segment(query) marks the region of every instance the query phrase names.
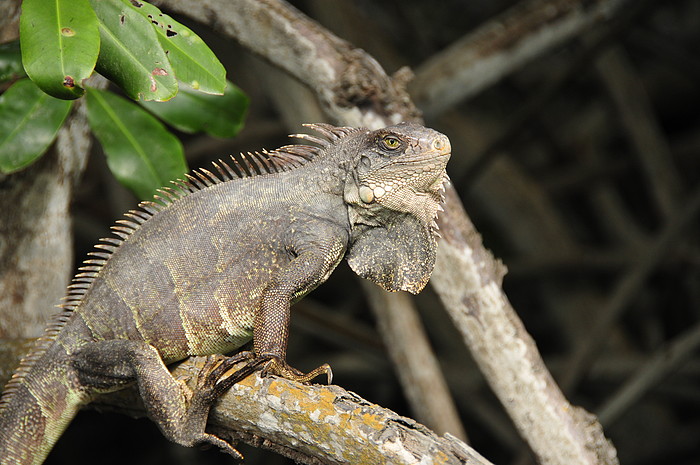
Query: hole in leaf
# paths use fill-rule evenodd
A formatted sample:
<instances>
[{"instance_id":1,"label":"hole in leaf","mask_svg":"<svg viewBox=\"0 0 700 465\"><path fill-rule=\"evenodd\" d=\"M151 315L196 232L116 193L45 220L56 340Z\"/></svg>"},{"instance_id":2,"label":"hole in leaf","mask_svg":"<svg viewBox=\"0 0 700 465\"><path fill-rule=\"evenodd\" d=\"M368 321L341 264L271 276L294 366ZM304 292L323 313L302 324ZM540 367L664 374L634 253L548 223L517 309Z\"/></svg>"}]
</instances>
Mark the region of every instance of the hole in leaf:
<instances>
[{"instance_id":1,"label":"hole in leaf","mask_svg":"<svg viewBox=\"0 0 700 465\"><path fill-rule=\"evenodd\" d=\"M125 15L120 15L119 17L119 21L121 25L124 25L125 21Z\"/></svg>"},{"instance_id":2,"label":"hole in leaf","mask_svg":"<svg viewBox=\"0 0 700 465\"><path fill-rule=\"evenodd\" d=\"M144 5L142 3L136 0L130 0L132 5L138 8L140 8Z\"/></svg>"},{"instance_id":3,"label":"hole in leaf","mask_svg":"<svg viewBox=\"0 0 700 465\"><path fill-rule=\"evenodd\" d=\"M167 30L166 31L166 37L172 37L177 35L178 33L170 29L169 29Z\"/></svg>"},{"instance_id":4,"label":"hole in leaf","mask_svg":"<svg viewBox=\"0 0 700 465\"><path fill-rule=\"evenodd\" d=\"M64 87L71 88L75 87L75 83L73 78L70 76L65 76L62 84L63 84Z\"/></svg>"}]
</instances>

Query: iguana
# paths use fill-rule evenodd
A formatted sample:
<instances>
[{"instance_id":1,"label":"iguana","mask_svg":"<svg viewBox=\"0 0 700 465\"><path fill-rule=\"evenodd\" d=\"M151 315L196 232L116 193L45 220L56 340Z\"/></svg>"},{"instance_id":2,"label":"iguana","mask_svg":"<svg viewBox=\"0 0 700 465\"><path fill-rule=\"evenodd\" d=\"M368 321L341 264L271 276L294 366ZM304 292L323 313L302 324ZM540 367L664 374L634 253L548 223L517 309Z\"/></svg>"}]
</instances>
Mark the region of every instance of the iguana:
<instances>
[{"instance_id":1,"label":"iguana","mask_svg":"<svg viewBox=\"0 0 700 465\"><path fill-rule=\"evenodd\" d=\"M447 136L416 124L404 123L374 131L323 124L306 124L319 135L301 134L292 136L312 143L247 154L193 172L127 214L112 228L117 237L101 239L72 282L62 310L18 367L0 399L0 464L40 464L79 409L97 395L136 384L149 414L168 439L185 446L209 443L238 458L242 457L229 443L204 431L210 406L232 383L256 369L304 382L331 371L327 363L306 374L290 367L286 360L290 305L325 281L344 256L355 273L391 291L404 290L417 293L425 286L434 267L437 231L435 220L444 197L445 169L451 150ZM252 351L244 351L220 363L208 362L194 390L175 380L165 366L188 356L231 353L253 339ZM234 363L245 361L245 368L228 375Z\"/></svg>"}]
</instances>

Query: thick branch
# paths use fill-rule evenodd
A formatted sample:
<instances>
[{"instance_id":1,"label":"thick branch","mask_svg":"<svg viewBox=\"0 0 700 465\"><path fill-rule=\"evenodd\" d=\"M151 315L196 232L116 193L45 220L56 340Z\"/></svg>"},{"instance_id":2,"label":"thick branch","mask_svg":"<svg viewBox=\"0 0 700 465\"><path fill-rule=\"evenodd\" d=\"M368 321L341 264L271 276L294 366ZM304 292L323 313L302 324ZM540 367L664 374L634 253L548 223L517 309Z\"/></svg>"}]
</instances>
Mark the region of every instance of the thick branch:
<instances>
[{"instance_id":1,"label":"thick branch","mask_svg":"<svg viewBox=\"0 0 700 465\"><path fill-rule=\"evenodd\" d=\"M90 140L82 101L78 102L64 125L59 131L55 144L43 157L23 171L7 176L0 175L0 182L3 186L3 194L0 198L0 337L28 337L40 335L58 299L64 294L72 269L72 241L69 208L73 190L79 176L85 168L90 146Z\"/></svg>"},{"instance_id":2,"label":"thick branch","mask_svg":"<svg viewBox=\"0 0 700 465\"><path fill-rule=\"evenodd\" d=\"M452 436L439 437L423 425L367 401L337 386L304 385L277 377L263 378L255 374L235 385L210 411L208 429L221 437L234 441L242 441L255 446L270 449L302 463L311 464L425 464L438 463L443 464L490 465L489 461ZM138 417L146 415L136 389L129 389L99 398L92 405L101 409L112 409ZM172 370L174 376L190 385L194 383L205 359L200 357L187 360Z\"/></svg>"},{"instance_id":3,"label":"thick branch","mask_svg":"<svg viewBox=\"0 0 700 465\"><path fill-rule=\"evenodd\" d=\"M313 90L328 115L338 123L354 126L376 127L386 125L385 118L393 124L416 117L417 113L403 87L393 85L391 80L372 57L343 40L333 35L286 3L275 0L238 0L233 8L229 2L218 0L203 0L195 2L184 0L157 0L153 2L206 24L235 39L252 51L296 78Z\"/></svg>"},{"instance_id":4,"label":"thick branch","mask_svg":"<svg viewBox=\"0 0 700 465\"><path fill-rule=\"evenodd\" d=\"M446 210L441 229L444 240L438 249L438 258L432 282L436 290L468 344L476 361L521 433L543 464L616 464L617 460L615 449L605 438L601 427L592 415L569 404L547 370L532 339L510 305L501 288L501 279L506 269L483 248L480 237L465 215L456 216L462 206L453 191L448 191L448 200L453 208Z\"/></svg>"}]
</instances>

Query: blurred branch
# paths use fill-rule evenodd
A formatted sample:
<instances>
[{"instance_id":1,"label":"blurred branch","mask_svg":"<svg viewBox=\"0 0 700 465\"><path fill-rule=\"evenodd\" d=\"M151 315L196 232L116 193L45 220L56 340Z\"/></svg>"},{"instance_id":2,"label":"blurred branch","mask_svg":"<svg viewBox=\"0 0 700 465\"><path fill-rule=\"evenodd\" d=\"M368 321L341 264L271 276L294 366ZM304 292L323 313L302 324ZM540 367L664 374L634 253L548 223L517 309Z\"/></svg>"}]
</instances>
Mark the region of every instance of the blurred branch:
<instances>
[{"instance_id":1,"label":"blurred branch","mask_svg":"<svg viewBox=\"0 0 700 465\"><path fill-rule=\"evenodd\" d=\"M568 370L564 375L561 383L564 390L568 392L572 391L586 373L597 356L605 347L604 342L612 327L628 307L633 299L640 295L640 290L656 267L669 255L670 250L679 239L685 230L700 213L700 189L696 189L688 198L679 212L675 215L658 235L651 245L645 246L640 251L641 261L635 265L619 280L606 304L597 312L595 323L582 343L571 356Z\"/></svg>"},{"instance_id":2,"label":"blurred branch","mask_svg":"<svg viewBox=\"0 0 700 465\"><path fill-rule=\"evenodd\" d=\"M456 185L468 187L474 184L474 180L487 168L494 158L501 154L503 149L530 124L549 102L557 96L568 82L581 74L594 58L604 49L612 44L614 40L619 34L630 26L635 19L656 5L655 0L639 0L623 10L611 21L591 32L589 38L583 42L581 47L576 56L563 70L555 74L522 105L518 106L505 124L500 134L493 139L482 151L474 156L474 161L468 170L455 181Z\"/></svg>"},{"instance_id":3,"label":"blurred branch","mask_svg":"<svg viewBox=\"0 0 700 465\"><path fill-rule=\"evenodd\" d=\"M596 23L607 18L624 4L626 0L599 0L593 1L571 0L526 0L518 3L502 14L486 23L431 58L416 69L415 79L410 85L410 91L417 105L427 117L433 117L469 97L479 93L528 62L570 39Z\"/></svg>"},{"instance_id":4,"label":"blurred branch","mask_svg":"<svg viewBox=\"0 0 700 465\"><path fill-rule=\"evenodd\" d=\"M363 286L376 316L381 333L386 336L386 347L394 363L395 369L412 408L418 418L439 433L448 432L461 439L467 440L467 436L450 393L436 357L433 352L415 306L409 295L405 293L389 294L370 282L363 280Z\"/></svg>"},{"instance_id":5,"label":"blurred branch","mask_svg":"<svg viewBox=\"0 0 700 465\"><path fill-rule=\"evenodd\" d=\"M684 332L660 350L649 360L609 399L605 403L598 411L600 422L607 426L615 421L647 392L678 368L682 364L700 347L700 324Z\"/></svg>"},{"instance_id":6,"label":"blurred branch","mask_svg":"<svg viewBox=\"0 0 700 465\"><path fill-rule=\"evenodd\" d=\"M0 43L11 42L9 41L17 40L19 36L19 21L21 1L19 0L6 0L0 7L0 33Z\"/></svg>"},{"instance_id":7,"label":"blurred branch","mask_svg":"<svg viewBox=\"0 0 700 465\"><path fill-rule=\"evenodd\" d=\"M31 337L41 335L56 303L63 294L70 279L73 258L70 207L73 190L86 166L91 144L84 107L84 101L77 101L64 125L58 132L55 142L46 154L26 169L11 175L0 175L3 191L0 197L0 337Z\"/></svg>"},{"instance_id":8,"label":"blurred branch","mask_svg":"<svg viewBox=\"0 0 700 465\"><path fill-rule=\"evenodd\" d=\"M639 78L633 70L625 52L619 45L602 54L595 62L595 67L614 103L622 125L632 146L639 157L643 171L650 186L651 197L655 199L658 210L663 218L667 218L675 212L679 203L681 179L672 161L671 150L654 115L649 99Z\"/></svg>"}]
</instances>

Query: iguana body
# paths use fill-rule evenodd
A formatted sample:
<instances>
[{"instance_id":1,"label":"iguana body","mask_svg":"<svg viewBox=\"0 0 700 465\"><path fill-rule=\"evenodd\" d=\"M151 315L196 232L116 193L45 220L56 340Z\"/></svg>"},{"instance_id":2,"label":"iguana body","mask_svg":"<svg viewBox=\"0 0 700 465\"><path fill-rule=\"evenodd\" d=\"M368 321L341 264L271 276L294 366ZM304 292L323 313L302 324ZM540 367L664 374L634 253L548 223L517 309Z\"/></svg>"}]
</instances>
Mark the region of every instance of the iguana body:
<instances>
[{"instance_id":1,"label":"iguana body","mask_svg":"<svg viewBox=\"0 0 700 465\"><path fill-rule=\"evenodd\" d=\"M79 408L98 394L137 384L149 414L168 438L182 445L211 443L238 457L234 448L204 430L209 406L229 383L217 383L230 364L208 367L193 391L173 379L165 365L191 356L234 352L253 337L253 353L233 359L250 358L249 367L264 365L266 372L304 381L331 370L326 364L306 375L285 364L290 305L324 281L344 256L358 275L369 278L390 290L421 291L434 265L436 227L434 221L440 204L450 146L446 136L417 125L403 124L375 131L310 124L322 137L299 135L317 144L288 146L269 152L249 154L236 164L216 163L217 176L204 169L164 190L155 202L143 202L141 211L132 211L113 228L119 238L104 239L73 281L62 312L19 367L0 401L0 464L40 464Z\"/></svg>"}]
</instances>

